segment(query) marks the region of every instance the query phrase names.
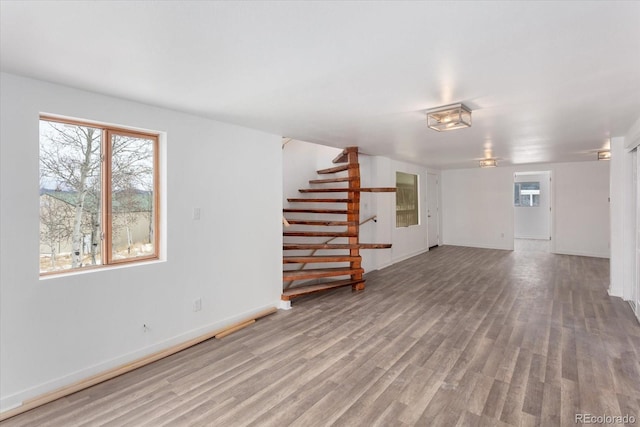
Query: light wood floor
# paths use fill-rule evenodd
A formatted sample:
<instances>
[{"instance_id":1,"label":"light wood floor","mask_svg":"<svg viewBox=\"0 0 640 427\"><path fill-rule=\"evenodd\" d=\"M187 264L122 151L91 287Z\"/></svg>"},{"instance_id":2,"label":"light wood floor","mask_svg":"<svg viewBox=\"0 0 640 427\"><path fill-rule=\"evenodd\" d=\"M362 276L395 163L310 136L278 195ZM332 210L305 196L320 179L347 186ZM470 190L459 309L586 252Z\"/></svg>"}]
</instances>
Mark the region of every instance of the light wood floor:
<instances>
[{"instance_id":1,"label":"light wood floor","mask_svg":"<svg viewBox=\"0 0 640 427\"><path fill-rule=\"evenodd\" d=\"M551 240L531 239L523 239L515 238L514 241L514 251L519 252L523 251L530 252L540 252L551 253Z\"/></svg>"},{"instance_id":2,"label":"light wood floor","mask_svg":"<svg viewBox=\"0 0 640 427\"><path fill-rule=\"evenodd\" d=\"M145 367L5 421L3 426L329 426L428 426L575 425L574 415L583 412L595 415L634 415L640 425L640 328L627 303L607 295L609 260L592 258L443 246L368 276L366 291L354 294L347 288L294 300L293 311L280 311L225 339L209 341Z\"/></svg>"}]
</instances>

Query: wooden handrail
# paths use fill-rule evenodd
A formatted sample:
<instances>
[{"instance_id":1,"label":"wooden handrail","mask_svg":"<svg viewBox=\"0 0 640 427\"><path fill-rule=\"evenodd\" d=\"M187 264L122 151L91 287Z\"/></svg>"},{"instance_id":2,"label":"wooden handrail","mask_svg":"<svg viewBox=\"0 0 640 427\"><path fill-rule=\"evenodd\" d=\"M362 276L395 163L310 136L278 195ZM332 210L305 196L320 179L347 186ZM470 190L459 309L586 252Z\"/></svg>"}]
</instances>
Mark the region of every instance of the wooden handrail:
<instances>
[{"instance_id":1,"label":"wooden handrail","mask_svg":"<svg viewBox=\"0 0 640 427\"><path fill-rule=\"evenodd\" d=\"M359 225L363 225L371 221L377 222L377 215L374 215L370 217L359 223ZM336 236L329 239L322 243L323 244L327 244L336 239L340 237L341 236ZM290 282L286 282L284 286L284 290L288 289L293 283L293 281L288 281ZM306 263L302 263L297 270L301 270L308 264ZM317 251L319 249L313 249L309 255L309 256L313 256ZM282 219L286 221L284 218Z\"/></svg>"}]
</instances>

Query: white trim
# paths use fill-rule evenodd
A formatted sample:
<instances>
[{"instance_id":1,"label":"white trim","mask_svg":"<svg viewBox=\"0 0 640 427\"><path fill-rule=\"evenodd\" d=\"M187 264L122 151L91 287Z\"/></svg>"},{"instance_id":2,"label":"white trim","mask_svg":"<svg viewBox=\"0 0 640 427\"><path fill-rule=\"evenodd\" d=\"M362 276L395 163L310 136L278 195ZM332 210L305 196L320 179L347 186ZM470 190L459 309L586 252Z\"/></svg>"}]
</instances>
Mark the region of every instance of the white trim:
<instances>
[{"instance_id":1,"label":"white trim","mask_svg":"<svg viewBox=\"0 0 640 427\"><path fill-rule=\"evenodd\" d=\"M393 259L390 263L386 263L381 265L376 268L375 267L375 271L380 270L382 270L391 266L397 263L405 260L419 255L425 253L429 251L429 248L428 248L409 254L410 255L405 255L397 259Z\"/></svg>"},{"instance_id":2,"label":"white trim","mask_svg":"<svg viewBox=\"0 0 640 427\"><path fill-rule=\"evenodd\" d=\"M284 301L286 300L280 300L278 305L278 309L283 310L291 310L292 307L291 302L290 300Z\"/></svg>"},{"instance_id":3,"label":"white trim","mask_svg":"<svg viewBox=\"0 0 640 427\"><path fill-rule=\"evenodd\" d=\"M455 246L468 247L484 249L492 249L499 250L514 251L513 243L510 247L508 244L506 246L478 244L469 242L459 242L453 243L449 242L445 242L444 245ZM514 239L511 239L512 244Z\"/></svg>"},{"instance_id":4,"label":"white trim","mask_svg":"<svg viewBox=\"0 0 640 427\"><path fill-rule=\"evenodd\" d=\"M634 123L625 136L625 144L624 146L626 150L631 151L635 148L640 147L640 117L635 123Z\"/></svg>"},{"instance_id":5,"label":"white trim","mask_svg":"<svg viewBox=\"0 0 640 427\"><path fill-rule=\"evenodd\" d=\"M404 255L398 258L394 258L392 261L392 265L396 263L401 262L410 258L417 256L426 252L428 252L429 248L427 248L405 255Z\"/></svg>"},{"instance_id":6,"label":"white trim","mask_svg":"<svg viewBox=\"0 0 640 427\"><path fill-rule=\"evenodd\" d=\"M557 249L551 253L561 255L582 256L589 257L602 258L609 259L611 255L607 254L599 253L586 252L566 250L559 249L555 248Z\"/></svg>"},{"instance_id":7,"label":"white trim","mask_svg":"<svg viewBox=\"0 0 640 427\"><path fill-rule=\"evenodd\" d=\"M550 236L546 236L536 235L534 236L514 236L514 239L523 239L534 240L538 240L551 241Z\"/></svg>"},{"instance_id":8,"label":"white trim","mask_svg":"<svg viewBox=\"0 0 640 427\"><path fill-rule=\"evenodd\" d=\"M620 295L616 293L612 292L611 287L607 289L607 294L611 297L617 297L622 299L622 295Z\"/></svg>"}]
</instances>

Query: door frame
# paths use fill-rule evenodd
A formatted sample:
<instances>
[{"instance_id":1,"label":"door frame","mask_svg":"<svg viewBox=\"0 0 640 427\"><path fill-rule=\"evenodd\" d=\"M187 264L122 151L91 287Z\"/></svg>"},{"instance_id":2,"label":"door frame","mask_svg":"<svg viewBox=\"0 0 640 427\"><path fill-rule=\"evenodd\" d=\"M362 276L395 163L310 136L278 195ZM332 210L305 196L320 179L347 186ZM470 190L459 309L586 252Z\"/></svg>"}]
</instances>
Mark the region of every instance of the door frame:
<instances>
[{"instance_id":1,"label":"door frame","mask_svg":"<svg viewBox=\"0 0 640 427\"><path fill-rule=\"evenodd\" d=\"M427 245L429 249L441 245L441 238L440 231L441 233L440 218L440 187L439 183L440 179L440 175L432 172L427 172L427 189L426 193L427 217ZM432 244L432 237L429 232L432 222L435 222L436 232L435 244ZM435 179L435 194L431 199L430 190L431 187L430 182ZM432 211L432 207L430 201L435 201L435 216Z\"/></svg>"},{"instance_id":2,"label":"door frame","mask_svg":"<svg viewBox=\"0 0 640 427\"><path fill-rule=\"evenodd\" d=\"M548 230L550 243L549 248L550 253L555 253L555 225L554 216L555 196L554 185L555 185L553 177L554 173L554 169L548 169L544 170L527 170L517 171L513 173L511 185L512 186L511 197L511 202L513 209L513 237L515 242L516 228L516 221L515 208L513 198L513 191L514 185L518 176L535 175L548 175L549 183L548 189L549 193L548 197L549 203L549 209L547 213L548 217Z\"/></svg>"}]
</instances>

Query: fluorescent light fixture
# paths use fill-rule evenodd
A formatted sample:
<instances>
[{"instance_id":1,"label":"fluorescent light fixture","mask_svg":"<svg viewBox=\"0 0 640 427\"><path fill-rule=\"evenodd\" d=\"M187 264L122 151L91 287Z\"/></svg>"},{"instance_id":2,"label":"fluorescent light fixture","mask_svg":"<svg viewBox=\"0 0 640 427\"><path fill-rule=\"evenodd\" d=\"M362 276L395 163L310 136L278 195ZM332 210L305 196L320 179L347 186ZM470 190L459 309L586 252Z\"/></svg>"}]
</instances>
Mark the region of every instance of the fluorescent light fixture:
<instances>
[{"instance_id":1,"label":"fluorescent light fixture","mask_svg":"<svg viewBox=\"0 0 640 427\"><path fill-rule=\"evenodd\" d=\"M426 111L428 127L440 132L464 128L471 126L471 110L462 104L459 103L436 108Z\"/></svg>"},{"instance_id":2,"label":"fluorescent light fixture","mask_svg":"<svg viewBox=\"0 0 640 427\"><path fill-rule=\"evenodd\" d=\"M611 155L610 151L599 151L597 154L597 155L598 160L610 160L611 156Z\"/></svg>"},{"instance_id":3,"label":"fluorescent light fixture","mask_svg":"<svg viewBox=\"0 0 640 427\"><path fill-rule=\"evenodd\" d=\"M488 168L497 167L497 160L495 159L483 159L479 161L479 166L482 168Z\"/></svg>"}]
</instances>

